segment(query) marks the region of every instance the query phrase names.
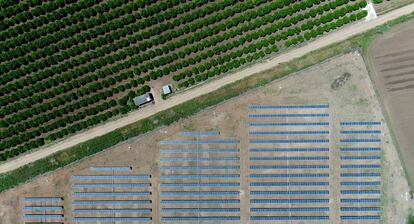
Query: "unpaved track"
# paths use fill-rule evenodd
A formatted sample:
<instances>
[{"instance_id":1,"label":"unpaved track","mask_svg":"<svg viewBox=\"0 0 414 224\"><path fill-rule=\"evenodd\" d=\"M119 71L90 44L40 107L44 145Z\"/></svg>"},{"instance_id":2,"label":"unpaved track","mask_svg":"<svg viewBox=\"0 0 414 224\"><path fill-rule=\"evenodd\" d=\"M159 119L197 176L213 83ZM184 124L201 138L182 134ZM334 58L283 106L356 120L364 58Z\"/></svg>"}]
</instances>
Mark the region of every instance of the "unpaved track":
<instances>
[{"instance_id":1,"label":"unpaved track","mask_svg":"<svg viewBox=\"0 0 414 224\"><path fill-rule=\"evenodd\" d=\"M247 68L212 81L174 96L165 101L160 101L155 104L133 112L124 117L117 120L108 122L86 131L75 135L50 146L22 156L7 162L0 165L0 173L8 172L35 161L88 140L105 134L122 127L148 117L157 113L197 97L208 93L218 89L228 84L252 75L272 68L283 62L287 62L295 58L299 58L312 51L347 39L357 34L363 33L368 30L404 15L414 12L414 3L400 8L378 17L374 20L368 21L362 21L345 27L345 28L335 31L313 41L303 46L281 54L265 62L255 64Z\"/></svg>"}]
</instances>

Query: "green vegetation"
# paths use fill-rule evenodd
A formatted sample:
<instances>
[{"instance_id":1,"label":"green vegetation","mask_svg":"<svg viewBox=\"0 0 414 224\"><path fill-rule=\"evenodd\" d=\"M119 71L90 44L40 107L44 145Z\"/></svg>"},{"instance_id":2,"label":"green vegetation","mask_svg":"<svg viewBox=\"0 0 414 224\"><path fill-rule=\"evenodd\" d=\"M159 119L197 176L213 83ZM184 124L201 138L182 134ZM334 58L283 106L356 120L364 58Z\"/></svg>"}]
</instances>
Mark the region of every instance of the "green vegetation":
<instances>
[{"instance_id":1,"label":"green vegetation","mask_svg":"<svg viewBox=\"0 0 414 224\"><path fill-rule=\"evenodd\" d=\"M414 214L410 209L410 212L408 218L408 224L414 224Z\"/></svg>"},{"instance_id":2,"label":"green vegetation","mask_svg":"<svg viewBox=\"0 0 414 224\"><path fill-rule=\"evenodd\" d=\"M218 0L214 1L200 0L189 1L171 0L135 0L99 0L11 1L7 0L0 3L0 111L0 162L55 140L59 139L135 109L131 98L152 82L164 76L170 76L180 88L184 88L235 69L289 47L299 44L342 26L365 17L367 12L361 9L367 4L365 0Z\"/></svg>"},{"instance_id":3,"label":"green vegetation","mask_svg":"<svg viewBox=\"0 0 414 224\"><path fill-rule=\"evenodd\" d=\"M237 96L247 91L258 87L297 71L302 70L334 56L352 51L356 49L365 50L371 40L377 35L387 30L394 25L408 20L414 18L414 13L397 19L360 35L354 37L346 41L323 48L310 53L300 58L287 63L282 64L268 71L238 81L221 88L218 90L192 100L157 114L153 116L107 134L80 144L64 151L59 152L53 155L5 174L0 174L0 192L9 189L27 181L37 176L54 170L103 150L121 142L129 138L137 136L163 126L169 125L182 118L188 117L206 108Z\"/></svg>"}]
</instances>

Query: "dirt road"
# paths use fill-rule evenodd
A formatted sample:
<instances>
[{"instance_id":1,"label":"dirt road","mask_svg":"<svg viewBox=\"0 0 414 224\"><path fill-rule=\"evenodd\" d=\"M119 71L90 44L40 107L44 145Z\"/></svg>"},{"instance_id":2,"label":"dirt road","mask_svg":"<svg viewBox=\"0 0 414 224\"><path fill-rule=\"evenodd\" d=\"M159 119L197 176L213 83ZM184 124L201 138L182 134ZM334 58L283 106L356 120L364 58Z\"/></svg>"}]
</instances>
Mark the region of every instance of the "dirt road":
<instances>
[{"instance_id":1,"label":"dirt road","mask_svg":"<svg viewBox=\"0 0 414 224\"><path fill-rule=\"evenodd\" d=\"M407 14L414 12L414 4L411 4L380 16L373 20L367 21L361 21L331 33L303 46L281 54L265 62L255 64L245 69L222 77L205 84L176 95L165 101L160 101L153 105L131 113L126 116L115 121L111 121L107 123L75 135L50 146L38 150L2 164L0 164L0 173L2 173L16 169L24 165L48 156L54 153L73 146L77 144L107 133L167 109L220 88L228 84L276 66L281 63L290 61L295 58L298 58L312 51L346 39L357 34L362 33L370 29Z\"/></svg>"}]
</instances>

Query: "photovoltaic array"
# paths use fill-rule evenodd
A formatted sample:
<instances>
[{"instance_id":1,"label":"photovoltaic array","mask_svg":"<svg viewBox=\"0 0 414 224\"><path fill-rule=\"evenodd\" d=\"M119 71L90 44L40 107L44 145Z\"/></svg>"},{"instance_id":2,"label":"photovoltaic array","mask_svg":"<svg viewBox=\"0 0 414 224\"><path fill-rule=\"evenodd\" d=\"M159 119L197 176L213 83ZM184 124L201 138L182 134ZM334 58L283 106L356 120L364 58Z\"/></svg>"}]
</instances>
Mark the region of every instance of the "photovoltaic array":
<instances>
[{"instance_id":1,"label":"photovoltaic array","mask_svg":"<svg viewBox=\"0 0 414 224\"><path fill-rule=\"evenodd\" d=\"M34 223L55 224L59 223L64 224L64 208L63 204L64 200L63 197L39 197L35 196L33 197L25 197L23 200L24 207L23 208L23 219L25 223Z\"/></svg>"}]
</instances>

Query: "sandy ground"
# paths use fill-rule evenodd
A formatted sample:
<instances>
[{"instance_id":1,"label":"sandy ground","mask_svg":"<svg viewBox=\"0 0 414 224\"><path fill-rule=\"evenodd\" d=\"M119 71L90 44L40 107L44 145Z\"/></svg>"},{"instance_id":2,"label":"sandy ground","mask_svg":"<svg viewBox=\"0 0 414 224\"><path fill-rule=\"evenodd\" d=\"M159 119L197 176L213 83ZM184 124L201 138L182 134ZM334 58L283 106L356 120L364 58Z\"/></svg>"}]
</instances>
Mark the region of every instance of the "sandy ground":
<instances>
[{"instance_id":1,"label":"sandy ground","mask_svg":"<svg viewBox=\"0 0 414 224\"><path fill-rule=\"evenodd\" d=\"M221 137L208 137L218 139L237 139L241 141L236 147L240 149L240 153L224 155L241 157L239 162L226 162L225 165L241 165L240 171L236 172L241 175L237 180L241 185L232 190L240 191L240 196L232 196L229 198L240 200L240 213L230 214L240 216L240 223L249 223L250 199L264 197L250 196L250 190L315 190L319 188L300 187L278 188L253 188L248 186L253 181L248 174L260 171L251 171L249 167L260 163L250 161L250 156L329 156L329 160L322 163L329 165L330 169L319 172L330 173L329 177L312 180L329 181L329 187L322 187L330 191L329 195L312 195L305 198L322 199L329 199L329 213L305 213L309 215L328 215L330 219L329 223L341 223L340 216L345 215L338 210L342 205L339 200L344 197L339 190L351 188L338 184L344 179L339 176L342 171L338 166L344 161L340 161L339 141L340 121L384 121L379 104L374 92L362 57L357 53L350 53L330 60L260 88L252 90L240 96L205 110L189 118L133 139L71 165L34 179L30 182L0 194L0 219L2 224L22 224L23 196L52 196L65 197L65 223L72 223L72 193L73 175L85 175L92 174L88 167L95 166L132 166L133 170L129 173L134 175L151 174L151 193L153 223L160 223L160 217L167 216L159 213L166 206L159 203L160 200L169 199L159 193L163 190L160 184L166 181L160 179L160 174L172 174L165 171L160 171L160 167L167 164L159 162L161 157L174 157L160 154L159 150L173 147L158 144L160 140L181 139L193 139L188 137L177 137L179 131L220 131ZM296 104L322 104L328 103L330 107L322 112L330 114L329 118L320 120L328 120L329 124L329 153L252 153L247 149L253 145L248 142L255 137L248 136L248 131L255 131L247 124L255 119L248 118L248 114L257 113L247 107L252 104L273 105ZM383 140L381 144L383 159L382 182L383 202L377 205L383 208L383 223L403 224L407 214L410 202L406 197L409 189L386 123L381 128ZM335 91L331 89L332 82L346 72L353 75L342 87ZM305 119L289 118L289 120L277 119L281 121L311 121ZM275 178L271 181L287 182L286 178ZM308 109L304 111L293 111L293 113L317 112ZM311 170L296 170L296 172L318 172ZM288 181L305 181L299 178L293 178ZM276 171L263 170L262 173L275 173ZM273 206L305 206L305 205L284 205ZM320 204L306 205L306 206L320 206ZM316 161L305 164L318 164ZM128 184L135 181L122 181ZM302 198L296 195L289 198ZM287 198L282 195L276 198ZM291 223L307 223L301 221ZM142 214L147 217L152 214ZM286 148L294 145L285 145ZM191 154L185 154L188 158Z\"/></svg>"},{"instance_id":2,"label":"sandy ground","mask_svg":"<svg viewBox=\"0 0 414 224\"><path fill-rule=\"evenodd\" d=\"M81 133L75 135L50 146L42 148L29 154L24 155L16 159L7 162L0 165L0 173L6 172L12 170L70 147L87 140L104 134L147 117L164 110L217 89L228 84L254 74L271 68L279 64L302 56L316 49L324 47L334 43L342 41L352 36L366 31L374 27L403 15L408 14L414 11L414 3L378 17L377 19L367 21L363 21L353 24L342 29L331 33L297 49L281 54L267 61L256 64L248 68L233 73L216 80L207 83L201 86L176 95L165 101L160 101L153 105L131 113L126 116L115 121L112 121Z\"/></svg>"}]
</instances>

